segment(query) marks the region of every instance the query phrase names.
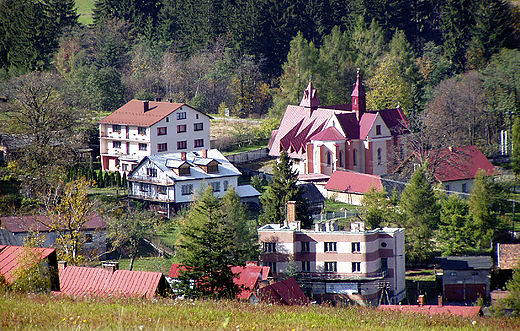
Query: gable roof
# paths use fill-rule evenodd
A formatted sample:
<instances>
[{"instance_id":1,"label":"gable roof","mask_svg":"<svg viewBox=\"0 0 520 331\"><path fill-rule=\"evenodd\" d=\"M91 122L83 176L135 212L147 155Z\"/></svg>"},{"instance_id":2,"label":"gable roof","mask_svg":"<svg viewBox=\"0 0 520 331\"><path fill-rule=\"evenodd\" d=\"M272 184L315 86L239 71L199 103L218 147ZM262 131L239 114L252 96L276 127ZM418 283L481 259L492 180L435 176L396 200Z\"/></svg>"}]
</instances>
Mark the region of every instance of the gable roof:
<instances>
[{"instance_id":1,"label":"gable roof","mask_svg":"<svg viewBox=\"0 0 520 331\"><path fill-rule=\"evenodd\" d=\"M50 230L51 219L44 215L28 215L24 216L6 216L0 217L0 227L8 230L13 233L22 233L31 231L46 232ZM84 230L107 229L106 223L102 220L100 215L96 213L90 213L88 221L84 223L81 229Z\"/></svg>"},{"instance_id":2,"label":"gable roof","mask_svg":"<svg viewBox=\"0 0 520 331\"><path fill-rule=\"evenodd\" d=\"M262 280L263 276L262 277L263 266L253 266L249 265L247 266L237 266L231 267L231 270L234 275L233 282L242 290L237 295L237 299L248 299L258 285L259 280Z\"/></svg>"},{"instance_id":3,"label":"gable roof","mask_svg":"<svg viewBox=\"0 0 520 331\"><path fill-rule=\"evenodd\" d=\"M459 147L452 147L440 150L431 151L429 159L429 164L433 167L433 173L436 179L442 182L458 180L471 179L475 178L479 170L484 170L487 175L494 175L498 173L494 166L491 163L475 145Z\"/></svg>"},{"instance_id":4,"label":"gable roof","mask_svg":"<svg viewBox=\"0 0 520 331\"><path fill-rule=\"evenodd\" d=\"M446 270L490 270L493 266L493 262L491 256L451 256L447 257L439 257L438 259L441 263L441 269Z\"/></svg>"},{"instance_id":5,"label":"gable roof","mask_svg":"<svg viewBox=\"0 0 520 331\"><path fill-rule=\"evenodd\" d=\"M141 271L119 270L112 271L107 269L70 266L59 270L60 286L61 292L68 295L81 296L105 296L109 295L131 297L141 297L152 298L160 289L161 285L161 281L165 281L162 273L156 272Z\"/></svg>"},{"instance_id":6,"label":"gable roof","mask_svg":"<svg viewBox=\"0 0 520 331\"><path fill-rule=\"evenodd\" d=\"M497 244L498 248L497 249L497 254L498 268L503 269L514 269L519 267L520 257L520 244Z\"/></svg>"},{"instance_id":7,"label":"gable roof","mask_svg":"<svg viewBox=\"0 0 520 331\"><path fill-rule=\"evenodd\" d=\"M183 107L188 107L210 118L210 116L198 111L183 103L174 103L166 102L148 101L132 100L127 103L109 115L98 122L104 124L112 124L133 125L149 127ZM145 112L146 103L149 109Z\"/></svg>"},{"instance_id":8,"label":"gable roof","mask_svg":"<svg viewBox=\"0 0 520 331\"><path fill-rule=\"evenodd\" d=\"M309 300L304 293L294 278L292 277L276 283L264 287L259 290L259 296L260 300L269 303L276 303L286 305L304 305L309 303Z\"/></svg>"},{"instance_id":9,"label":"gable roof","mask_svg":"<svg viewBox=\"0 0 520 331\"><path fill-rule=\"evenodd\" d=\"M339 141L344 140L347 138L341 134L336 127L329 127L324 130L320 132L309 138L310 140L325 141Z\"/></svg>"},{"instance_id":10,"label":"gable roof","mask_svg":"<svg viewBox=\"0 0 520 331\"><path fill-rule=\"evenodd\" d=\"M300 105L301 106L309 108L315 108L320 107L321 103L317 95L317 91L313 86L311 81L309 81L309 83L307 87L304 92Z\"/></svg>"},{"instance_id":11,"label":"gable roof","mask_svg":"<svg viewBox=\"0 0 520 331\"><path fill-rule=\"evenodd\" d=\"M383 187L381 180L381 177L374 175L370 175L356 172L348 171L335 171L331 176L326 185L325 184L325 189L334 191L355 193L362 194L368 193L373 186L377 190L381 190Z\"/></svg>"},{"instance_id":12,"label":"gable roof","mask_svg":"<svg viewBox=\"0 0 520 331\"><path fill-rule=\"evenodd\" d=\"M11 283L16 280L16 271L27 249L29 249L36 258L40 261L54 254L54 263L56 263L56 256L55 249L51 248L29 248L21 246L12 246L0 245L0 275L4 276L7 282Z\"/></svg>"},{"instance_id":13,"label":"gable roof","mask_svg":"<svg viewBox=\"0 0 520 331\"><path fill-rule=\"evenodd\" d=\"M181 271L185 271L186 269L186 267L178 263L173 263L170 270L169 275L169 277L174 278L179 278L180 274Z\"/></svg>"},{"instance_id":14,"label":"gable roof","mask_svg":"<svg viewBox=\"0 0 520 331\"><path fill-rule=\"evenodd\" d=\"M301 187L302 187L302 197L303 199L307 199L309 203L313 204L317 203L321 203L325 201L326 200L325 198L319 190L314 183L304 183L300 184L296 184Z\"/></svg>"}]
</instances>

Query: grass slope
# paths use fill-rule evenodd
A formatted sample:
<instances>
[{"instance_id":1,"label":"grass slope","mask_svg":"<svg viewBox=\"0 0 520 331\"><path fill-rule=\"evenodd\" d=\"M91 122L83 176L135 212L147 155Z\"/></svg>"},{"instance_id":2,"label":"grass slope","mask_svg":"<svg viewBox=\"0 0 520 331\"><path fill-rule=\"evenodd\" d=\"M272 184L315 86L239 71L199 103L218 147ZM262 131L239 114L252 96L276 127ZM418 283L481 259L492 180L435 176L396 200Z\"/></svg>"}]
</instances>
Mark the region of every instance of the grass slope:
<instances>
[{"instance_id":1,"label":"grass slope","mask_svg":"<svg viewBox=\"0 0 520 331\"><path fill-rule=\"evenodd\" d=\"M93 23L92 14L92 9L94 8L94 4L95 0L76 0L75 3L76 1L77 14L81 16L77 20L82 24L88 25Z\"/></svg>"},{"instance_id":2,"label":"grass slope","mask_svg":"<svg viewBox=\"0 0 520 331\"><path fill-rule=\"evenodd\" d=\"M450 316L439 317L403 314L392 312L382 312L372 309L355 307L341 308L320 306L302 307L291 307L272 305L250 305L246 303L234 301L177 301L169 299L146 300L130 299L82 299L48 295L26 295L8 294L0 296L0 330L235 330L371 330L520 330L520 321L517 317L513 319L483 318L470 319Z\"/></svg>"}]
</instances>

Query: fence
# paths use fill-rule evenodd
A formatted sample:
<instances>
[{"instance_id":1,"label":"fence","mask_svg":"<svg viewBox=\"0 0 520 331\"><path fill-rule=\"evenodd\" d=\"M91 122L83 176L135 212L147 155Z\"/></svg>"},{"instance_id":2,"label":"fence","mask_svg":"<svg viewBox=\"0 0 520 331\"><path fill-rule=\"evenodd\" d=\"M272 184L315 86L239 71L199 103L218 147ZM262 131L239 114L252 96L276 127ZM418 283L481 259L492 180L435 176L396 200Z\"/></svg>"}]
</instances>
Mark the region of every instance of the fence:
<instances>
[{"instance_id":1,"label":"fence","mask_svg":"<svg viewBox=\"0 0 520 331\"><path fill-rule=\"evenodd\" d=\"M261 148L251 151L234 154L227 155L226 157L230 162L234 164L241 163L258 160L264 158L268 156L268 151L267 147L263 147L265 148Z\"/></svg>"},{"instance_id":2,"label":"fence","mask_svg":"<svg viewBox=\"0 0 520 331\"><path fill-rule=\"evenodd\" d=\"M357 210L344 210L346 211L336 212L329 212L315 215L311 216L313 217L313 221L321 221L334 219L339 218L348 218L357 217L359 214Z\"/></svg>"}]
</instances>

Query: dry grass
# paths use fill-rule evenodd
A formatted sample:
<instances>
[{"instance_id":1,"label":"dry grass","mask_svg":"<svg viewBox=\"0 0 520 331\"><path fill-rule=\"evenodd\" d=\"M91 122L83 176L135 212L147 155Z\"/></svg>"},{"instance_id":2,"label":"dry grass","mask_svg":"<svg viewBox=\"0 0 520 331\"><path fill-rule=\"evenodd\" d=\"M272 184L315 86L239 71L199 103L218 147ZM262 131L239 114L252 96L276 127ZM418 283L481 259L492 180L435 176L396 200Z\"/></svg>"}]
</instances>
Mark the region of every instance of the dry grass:
<instances>
[{"instance_id":1,"label":"dry grass","mask_svg":"<svg viewBox=\"0 0 520 331\"><path fill-rule=\"evenodd\" d=\"M245 130L249 131L252 127L260 127L263 121L259 120L255 120L232 118L216 118L211 121L210 136L212 140L221 138L227 136L232 136L237 133L238 130Z\"/></svg>"},{"instance_id":2,"label":"dry grass","mask_svg":"<svg viewBox=\"0 0 520 331\"><path fill-rule=\"evenodd\" d=\"M373 309L354 307L340 308L321 306L299 307L289 307L273 305L250 305L246 303L234 301L177 301L170 299L144 300L132 299L77 299L48 295L27 295L7 294L0 297L0 330L235 330L369 330L514 330L520 328L519 319L476 318L471 319L449 316L442 317L436 316L409 315L392 312L381 312Z\"/></svg>"}]
</instances>

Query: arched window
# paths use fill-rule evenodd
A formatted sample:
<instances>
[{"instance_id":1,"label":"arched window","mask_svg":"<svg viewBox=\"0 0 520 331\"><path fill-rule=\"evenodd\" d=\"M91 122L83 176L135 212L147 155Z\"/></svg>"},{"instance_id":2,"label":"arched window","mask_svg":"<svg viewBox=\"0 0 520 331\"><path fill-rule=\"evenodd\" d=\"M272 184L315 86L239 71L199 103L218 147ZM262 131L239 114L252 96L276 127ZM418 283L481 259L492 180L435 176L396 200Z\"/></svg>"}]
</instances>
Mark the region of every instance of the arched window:
<instances>
[{"instance_id":1,"label":"arched window","mask_svg":"<svg viewBox=\"0 0 520 331\"><path fill-rule=\"evenodd\" d=\"M343 161L344 155L343 151L340 151L339 154L339 167L344 167L344 163Z\"/></svg>"},{"instance_id":2,"label":"arched window","mask_svg":"<svg viewBox=\"0 0 520 331\"><path fill-rule=\"evenodd\" d=\"M381 148L378 148L377 151L377 165L381 165L382 163L382 152Z\"/></svg>"},{"instance_id":3,"label":"arched window","mask_svg":"<svg viewBox=\"0 0 520 331\"><path fill-rule=\"evenodd\" d=\"M356 166L357 166L357 151L355 148L353 151L353 165Z\"/></svg>"},{"instance_id":4,"label":"arched window","mask_svg":"<svg viewBox=\"0 0 520 331\"><path fill-rule=\"evenodd\" d=\"M329 152L327 152L327 157L326 155L327 162L327 166L330 166L331 164L331 153Z\"/></svg>"}]
</instances>

